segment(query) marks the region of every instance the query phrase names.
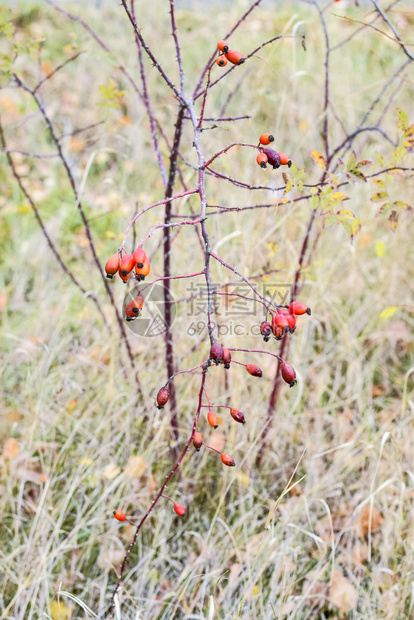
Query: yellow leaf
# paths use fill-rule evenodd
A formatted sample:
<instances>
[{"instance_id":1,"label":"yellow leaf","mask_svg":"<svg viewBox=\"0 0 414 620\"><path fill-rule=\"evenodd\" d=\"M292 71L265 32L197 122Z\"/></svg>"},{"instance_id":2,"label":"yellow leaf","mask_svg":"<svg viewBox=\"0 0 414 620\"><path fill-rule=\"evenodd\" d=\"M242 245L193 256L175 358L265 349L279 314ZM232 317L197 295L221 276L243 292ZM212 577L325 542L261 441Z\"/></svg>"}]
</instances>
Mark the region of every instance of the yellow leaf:
<instances>
[{"instance_id":1,"label":"yellow leaf","mask_svg":"<svg viewBox=\"0 0 414 620\"><path fill-rule=\"evenodd\" d=\"M385 308L380 314L379 317L381 319L386 319L390 318L395 314L398 309L398 307L393 306Z\"/></svg>"},{"instance_id":2,"label":"yellow leaf","mask_svg":"<svg viewBox=\"0 0 414 620\"><path fill-rule=\"evenodd\" d=\"M384 256L386 250L386 246L384 242L382 241L377 241L375 244L375 252L378 257L380 257Z\"/></svg>"},{"instance_id":3,"label":"yellow leaf","mask_svg":"<svg viewBox=\"0 0 414 620\"><path fill-rule=\"evenodd\" d=\"M110 231L106 231L106 237L110 239L114 239L116 238L116 234L114 232Z\"/></svg>"},{"instance_id":4,"label":"yellow leaf","mask_svg":"<svg viewBox=\"0 0 414 620\"><path fill-rule=\"evenodd\" d=\"M330 194L330 199L337 201L341 201L345 199L347 197L341 192L335 192Z\"/></svg>"},{"instance_id":5,"label":"yellow leaf","mask_svg":"<svg viewBox=\"0 0 414 620\"><path fill-rule=\"evenodd\" d=\"M117 477L121 471L119 467L113 463L108 465L107 465L104 470L104 476L109 480L111 480Z\"/></svg>"},{"instance_id":6,"label":"yellow leaf","mask_svg":"<svg viewBox=\"0 0 414 620\"><path fill-rule=\"evenodd\" d=\"M19 205L18 208L18 212L22 214L24 214L30 211L31 209L32 208L28 205Z\"/></svg>"},{"instance_id":7,"label":"yellow leaf","mask_svg":"<svg viewBox=\"0 0 414 620\"><path fill-rule=\"evenodd\" d=\"M55 601L50 604L50 613L53 620L69 620L73 617L74 606L67 606L61 601Z\"/></svg>"},{"instance_id":8,"label":"yellow leaf","mask_svg":"<svg viewBox=\"0 0 414 620\"><path fill-rule=\"evenodd\" d=\"M311 156L314 161L321 169L326 170L326 161L323 155L320 153L316 151L311 151Z\"/></svg>"},{"instance_id":9,"label":"yellow leaf","mask_svg":"<svg viewBox=\"0 0 414 620\"><path fill-rule=\"evenodd\" d=\"M260 587L258 585L254 585L251 592L251 596L253 597L257 596L260 592Z\"/></svg>"},{"instance_id":10,"label":"yellow leaf","mask_svg":"<svg viewBox=\"0 0 414 620\"><path fill-rule=\"evenodd\" d=\"M125 469L125 473L131 478L138 478L142 476L146 469L147 465L144 459L140 456L132 456L129 460L127 465Z\"/></svg>"},{"instance_id":11,"label":"yellow leaf","mask_svg":"<svg viewBox=\"0 0 414 620\"><path fill-rule=\"evenodd\" d=\"M289 200L286 196L282 198L281 203L281 204L285 204L289 202Z\"/></svg>"},{"instance_id":12,"label":"yellow leaf","mask_svg":"<svg viewBox=\"0 0 414 620\"><path fill-rule=\"evenodd\" d=\"M2 455L4 459L13 459L17 457L19 452L19 446L17 442L14 438L10 438L5 441Z\"/></svg>"},{"instance_id":13,"label":"yellow leaf","mask_svg":"<svg viewBox=\"0 0 414 620\"><path fill-rule=\"evenodd\" d=\"M87 466L89 466L93 463L92 459L85 457L80 459L79 460L79 464Z\"/></svg>"}]
</instances>

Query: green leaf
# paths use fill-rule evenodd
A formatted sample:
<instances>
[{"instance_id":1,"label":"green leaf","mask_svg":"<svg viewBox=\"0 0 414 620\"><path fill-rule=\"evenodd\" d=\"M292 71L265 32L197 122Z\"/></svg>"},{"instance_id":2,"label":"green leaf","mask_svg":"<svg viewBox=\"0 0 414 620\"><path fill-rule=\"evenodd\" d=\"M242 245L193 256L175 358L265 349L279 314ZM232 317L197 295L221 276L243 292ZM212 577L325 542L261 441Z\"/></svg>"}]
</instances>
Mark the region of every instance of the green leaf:
<instances>
[{"instance_id":1,"label":"green leaf","mask_svg":"<svg viewBox=\"0 0 414 620\"><path fill-rule=\"evenodd\" d=\"M399 129L404 132L408 127L408 117L406 113L401 109L397 108L398 113L398 117L399 119L397 124Z\"/></svg>"},{"instance_id":2,"label":"green leaf","mask_svg":"<svg viewBox=\"0 0 414 620\"><path fill-rule=\"evenodd\" d=\"M334 224L338 222L338 217L337 215L333 213L329 213L325 218L324 225L325 228Z\"/></svg>"},{"instance_id":3,"label":"green leaf","mask_svg":"<svg viewBox=\"0 0 414 620\"><path fill-rule=\"evenodd\" d=\"M381 191L383 192L378 192L371 196L370 200L374 202L381 202L387 199L388 197L388 196L387 192Z\"/></svg>"},{"instance_id":4,"label":"green leaf","mask_svg":"<svg viewBox=\"0 0 414 620\"><path fill-rule=\"evenodd\" d=\"M365 182L367 182L367 180L364 174L360 171L355 168L351 170L349 170L350 173L359 179Z\"/></svg>"},{"instance_id":5,"label":"green leaf","mask_svg":"<svg viewBox=\"0 0 414 620\"><path fill-rule=\"evenodd\" d=\"M319 196L315 195L311 197L311 207L314 211L315 210L318 208L319 204Z\"/></svg>"},{"instance_id":6,"label":"green leaf","mask_svg":"<svg viewBox=\"0 0 414 620\"><path fill-rule=\"evenodd\" d=\"M291 172L293 176L297 176L296 175L298 171L297 165L293 162L292 163L291 168Z\"/></svg>"},{"instance_id":7,"label":"green leaf","mask_svg":"<svg viewBox=\"0 0 414 620\"><path fill-rule=\"evenodd\" d=\"M341 222L346 233L349 237L352 237L353 235L352 229L352 225L350 221L348 220L344 220Z\"/></svg>"},{"instance_id":8,"label":"green leaf","mask_svg":"<svg viewBox=\"0 0 414 620\"><path fill-rule=\"evenodd\" d=\"M12 17L12 13L10 9L6 8L0 8L0 27L5 25L6 24L11 21Z\"/></svg>"},{"instance_id":9,"label":"green leaf","mask_svg":"<svg viewBox=\"0 0 414 620\"><path fill-rule=\"evenodd\" d=\"M356 154L353 152L352 152L349 157L347 163L347 169L350 173L351 172L355 169L356 165Z\"/></svg>"},{"instance_id":10,"label":"green leaf","mask_svg":"<svg viewBox=\"0 0 414 620\"><path fill-rule=\"evenodd\" d=\"M377 215L381 215L388 214L393 208L393 206L390 202L383 204L380 208L377 214Z\"/></svg>"}]
</instances>

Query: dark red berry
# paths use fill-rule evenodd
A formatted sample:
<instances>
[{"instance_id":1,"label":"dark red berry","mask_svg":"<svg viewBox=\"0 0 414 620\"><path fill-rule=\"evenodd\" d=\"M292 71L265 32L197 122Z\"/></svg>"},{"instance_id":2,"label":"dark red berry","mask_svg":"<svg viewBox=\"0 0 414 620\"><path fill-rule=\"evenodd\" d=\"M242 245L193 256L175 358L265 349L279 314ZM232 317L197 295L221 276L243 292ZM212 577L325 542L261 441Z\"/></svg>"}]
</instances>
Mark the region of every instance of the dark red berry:
<instances>
[{"instance_id":1,"label":"dark red berry","mask_svg":"<svg viewBox=\"0 0 414 620\"><path fill-rule=\"evenodd\" d=\"M216 364L217 365L223 362L223 356L224 354L223 347L217 343L215 343L211 346L210 353L210 359L212 359Z\"/></svg>"},{"instance_id":2,"label":"dark red berry","mask_svg":"<svg viewBox=\"0 0 414 620\"><path fill-rule=\"evenodd\" d=\"M262 370L257 365L253 364L247 364L246 367L247 372L251 375L257 377L262 377Z\"/></svg>"},{"instance_id":3,"label":"dark red berry","mask_svg":"<svg viewBox=\"0 0 414 620\"><path fill-rule=\"evenodd\" d=\"M290 387L292 387L297 383L296 378L296 373L294 369L291 365L284 361L281 365L281 371L282 377L285 382L289 384Z\"/></svg>"},{"instance_id":4,"label":"dark red berry","mask_svg":"<svg viewBox=\"0 0 414 620\"><path fill-rule=\"evenodd\" d=\"M243 413L237 409L233 408L231 408L230 413L233 419L237 422L245 425L246 421Z\"/></svg>"},{"instance_id":5,"label":"dark red berry","mask_svg":"<svg viewBox=\"0 0 414 620\"><path fill-rule=\"evenodd\" d=\"M272 327L270 323L266 321L263 321L260 326L260 332L265 342L269 342L268 341L272 332Z\"/></svg>"},{"instance_id":6,"label":"dark red berry","mask_svg":"<svg viewBox=\"0 0 414 620\"><path fill-rule=\"evenodd\" d=\"M268 162L275 170L275 168L279 168L281 164L280 159L279 153L275 151L272 149L268 148L264 148L263 147L262 152L266 154L268 158Z\"/></svg>"},{"instance_id":7,"label":"dark red berry","mask_svg":"<svg viewBox=\"0 0 414 620\"><path fill-rule=\"evenodd\" d=\"M162 409L168 401L169 399L169 392L168 387L164 386L159 391L157 397L157 405L158 409Z\"/></svg>"}]
</instances>

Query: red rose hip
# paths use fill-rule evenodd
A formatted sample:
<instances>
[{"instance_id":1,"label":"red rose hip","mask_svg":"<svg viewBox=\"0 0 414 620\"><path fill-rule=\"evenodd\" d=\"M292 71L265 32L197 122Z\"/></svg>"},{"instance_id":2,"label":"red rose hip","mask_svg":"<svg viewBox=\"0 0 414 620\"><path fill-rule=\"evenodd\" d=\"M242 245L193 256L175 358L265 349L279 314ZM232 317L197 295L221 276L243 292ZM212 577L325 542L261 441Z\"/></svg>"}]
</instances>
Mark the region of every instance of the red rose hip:
<instances>
[{"instance_id":1,"label":"red rose hip","mask_svg":"<svg viewBox=\"0 0 414 620\"><path fill-rule=\"evenodd\" d=\"M289 384L290 387L292 387L297 383L296 378L296 373L294 369L291 365L284 361L281 365L281 371L282 377L285 382Z\"/></svg>"}]
</instances>

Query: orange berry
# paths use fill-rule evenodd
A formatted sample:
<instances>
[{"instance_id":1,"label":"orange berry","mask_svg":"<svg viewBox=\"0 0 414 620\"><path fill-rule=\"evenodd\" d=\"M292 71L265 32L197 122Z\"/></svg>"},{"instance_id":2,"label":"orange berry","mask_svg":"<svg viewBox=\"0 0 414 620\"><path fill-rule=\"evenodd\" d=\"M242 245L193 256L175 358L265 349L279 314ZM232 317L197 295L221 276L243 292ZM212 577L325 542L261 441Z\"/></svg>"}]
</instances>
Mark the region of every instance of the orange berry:
<instances>
[{"instance_id":1,"label":"orange berry","mask_svg":"<svg viewBox=\"0 0 414 620\"><path fill-rule=\"evenodd\" d=\"M117 510L113 512L113 516L119 521L125 521L126 519L126 515L121 511Z\"/></svg>"},{"instance_id":2,"label":"orange berry","mask_svg":"<svg viewBox=\"0 0 414 620\"><path fill-rule=\"evenodd\" d=\"M179 516L183 516L186 514L186 510L184 506L178 504L174 504L174 510Z\"/></svg>"},{"instance_id":3,"label":"orange berry","mask_svg":"<svg viewBox=\"0 0 414 620\"><path fill-rule=\"evenodd\" d=\"M116 253L110 257L106 263L105 268L107 278L112 279L114 275L118 272L120 265L120 261L121 261L119 253Z\"/></svg>"},{"instance_id":4,"label":"orange berry","mask_svg":"<svg viewBox=\"0 0 414 620\"><path fill-rule=\"evenodd\" d=\"M226 41L222 40L220 40L217 44L217 46L218 50L224 53L228 52L229 48L229 47Z\"/></svg>"},{"instance_id":5,"label":"orange berry","mask_svg":"<svg viewBox=\"0 0 414 620\"><path fill-rule=\"evenodd\" d=\"M265 146L270 144L270 143L274 141L274 136L270 134L264 134L260 136L259 140L260 144L265 145Z\"/></svg>"},{"instance_id":6,"label":"orange berry","mask_svg":"<svg viewBox=\"0 0 414 620\"><path fill-rule=\"evenodd\" d=\"M144 262L146 258L146 254L142 247L138 247L134 252L133 254L133 258L136 266L140 269L143 267Z\"/></svg>"},{"instance_id":7,"label":"orange berry","mask_svg":"<svg viewBox=\"0 0 414 620\"><path fill-rule=\"evenodd\" d=\"M288 167L291 167L292 163L290 159L284 153L280 152L278 152L278 153L280 160L280 164L283 165L288 165Z\"/></svg>"},{"instance_id":8,"label":"orange berry","mask_svg":"<svg viewBox=\"0 0 414 620\"><path fill-rule=\"evenodd\" d=\"M253 364L247 364L246 367L247 372L251 375L257 377L262 377L262 370L257 365Z\"/></svg>"},{"instance_id":9,"label":"orange berry","mask_svg":"<svg viewBox=\"0 0 414 620\"><path fill-rule=\"evenodd\" d=\"M212 411L208 411L207 418L210 425L216 429L218 426L218 419L216 414Z\"/></svg>"},{"instance_id":10,"label":"orange berry","mask_svg":"<svg viewBox=\"0 0 414 620\"><path fill-rule=\"evenodd\" d=\"M235 50L228 50L225 54L226 57L232 64L236 65L240 65L244 63L245 62L245 58L243 56L239 51Z\"/></svg>"},{"instance_id":11,"label":"orange berry","mask_svg":"<svg viewBox=\"0 0 414 620\"><path fill-rule=\"evenodd\" d=\"M150 258L146 257L143 263L143 264L142 268L138 268L137 264L135 267L135 272L137 276L137 281L141 281L145 280L145 278L150 272L150 268L151 268L149 259Z\"/></svg>"},{"instance_id":12,"label":"orange berry","mask_svg":"<svg viewBox=\"0 0 414 620\"><path fill-rule=\"evenodd\" d=\"M311 316L311 310L306 304L299 302L293 302L289 304L289 310L291 314L298 315L302 315L306 313Z\"/></svg>"},{"instance_id":13,"label":"orange berry","mask_svg":"<svg viewBox=\"0 0 414 620\"><path fill-rule=\"evenodd\" d=\"M223 355L222 359L224 366L224 368L228 369L230 368L231 358L231 353L228 348L224 348L223 346Z\"/></svg>"},{"instance_id":14,"label":"orange berry","mask_svg":"<svg viewBox=\"0 0 414 620\"><path fill-rule=\"evenodd\" d=\"M221 456L222 463L230 467L235 466L235 462L232 456L228 455L229 454L222 453Z\"/></svg>"},{"instance_id":15,"label":"orange berry","mask_svg":"<svg viewBox=\"0 0 414 620\"><path fill-rule=\"evenodd\" d=\"M139 314L144 304L144 299L141 293L137 293L139 294L126 306L125 312L127 321L131 321L135 319Z\"/></svg>"},{"instance_id":16,"label":"orange berry","mask_svg":"<svg viewBox=\"0 0 414 620\"><path fill-rule=\"evenodd\" d=\"M130 277L130 273L127 273L124 277L122 274L120 268L119 273L119 275L121 279L122 279L124 283L127 283Z\"/></svg>"},{"instance_id":17,"label":"orange berry","mask_svg":"<svg viewBox=\"0 0 414 620\"><path fill-rule=\"evenodd\" d=\"M199 451L203 444L203 441L201 433L197 432L198 433L195 433L193 440L193 444L197 452L198 451Z\"/></svg>"},{"instance_id":18,"label":"orange berry","mask_svg":"<svg viewBox=\"0 0 414 620\"><path fill-rule=\"evenodd\" d=\"M169 400L169 390L167 386L163 386L159 391L157 397L157 404L156 406L161 410Z\"/></svg>"},{"instance_id":19,"label":"orange berry","mask_svg":"<svg viewBox=\"0 0 414 620\"><path fill-rule=\"evenodd\" d=\"M227 60L223 54L216 59L216 63L219 67L223 67L227 65Z\"/></svg>"},{"instance_id":20,"label":"orange berry","mask_svg":"<svg viewBox=\"0 0 414 620\"><path fill-rule=\"evenodd\" d=\"M266 168L267 167L268 157L265 153L260 152L257 156L256 160L257 162L262 168Z\"/></svg>"},{"instance_id":21,"label":"orange berry","mask_svg":"<svg viewBox=\"0 0 414 620\"><path fill-rule=\"evenodd\" d=\"M127 254L124 254L121 260L120 267L120 274L125 277L125 276L131 272L134 267L135 263L135 262L132 255L125 253Z\"/></svg>"}]
</instances>

